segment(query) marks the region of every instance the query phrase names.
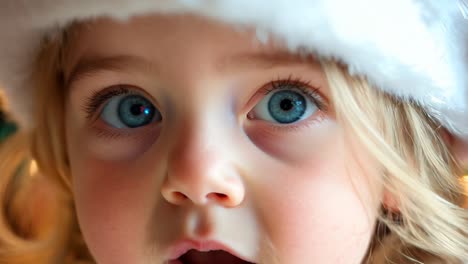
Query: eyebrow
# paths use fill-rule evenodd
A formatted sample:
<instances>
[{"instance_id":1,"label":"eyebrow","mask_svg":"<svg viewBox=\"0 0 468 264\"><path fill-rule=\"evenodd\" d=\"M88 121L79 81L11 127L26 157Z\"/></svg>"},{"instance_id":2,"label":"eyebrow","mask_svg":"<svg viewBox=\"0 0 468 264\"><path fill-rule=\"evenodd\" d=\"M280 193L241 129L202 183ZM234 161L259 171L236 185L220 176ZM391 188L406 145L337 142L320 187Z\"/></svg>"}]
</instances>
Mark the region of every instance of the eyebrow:
<instances>
[{"instance_id":1,"label":"eyebrow","mask_svg":"<svg viewBox=\"0 0 468 264\"><path fill-rule=\"evenodd\" d=\"M250 53L238 54L231 56L225 57L218 61L218 65L220 70L232 70L240 68L253 68L268 69L278 67L290 66L299 65L309 65L317 62L312 56L308 55L307 56L303 55L290 53L283 51L279 51L275 52L262 52Z\"/></svg>"},{"instance_id":2,"label":"eyebrow","mask_svg":"<svg viewBox=\"0 0 468 264\"><path fill-rule=\"evenodd\" d=\"M65 79L66 87L68 87L73 83L78 81L83 78L91 76L100 72L108 71L112 71L116 72L123 71L130 69L138 71L155 72L158 68L156 64L142 57L131 55L118 55L116 56L89 56L81 58L72 69Z\"/></svg>"},{"instance_id":3,"label":"eyebrow","mask_svg":"<svg viewBox=\"0 0 468 264\"><path fill-rule=\"evenodd\" d=\"M90 76L103 71L112 71L117 72L132 69L133 71L158 72L160 66L153 62L142 57L133 55L119 55L115 56L89 56L81 58L66 77L65 82L67 87L83 78ZM304 56L283 52L253 52L251 53L244 53L223 57L216 62L216 69L220 71L232 71L244 68L269 69L282 66L305 65L317 62L312 56Z\"/></svg>"}]
</instances>

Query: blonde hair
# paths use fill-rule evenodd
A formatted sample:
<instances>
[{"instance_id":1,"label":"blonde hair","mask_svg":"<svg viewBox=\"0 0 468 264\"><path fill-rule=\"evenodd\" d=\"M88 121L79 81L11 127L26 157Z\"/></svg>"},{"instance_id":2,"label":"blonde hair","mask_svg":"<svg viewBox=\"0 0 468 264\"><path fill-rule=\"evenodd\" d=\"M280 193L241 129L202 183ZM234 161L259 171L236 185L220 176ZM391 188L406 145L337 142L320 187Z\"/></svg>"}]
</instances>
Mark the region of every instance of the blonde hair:
<instances>
[{"instance_id":1,"label":"blonde hair","mask_svg":"<svg viewBox=\"0 0 468 264\"><path fill-rule=\"evenodd\" d=\"M466 213L460 206L464 197L457 177L461 171L441 135L439 126L415 103L396 99L370 86L364 79L351 76L345 68L334 62L324 60L322 64L329 81L338 118L348 131L347 135L357 139L382 166L384 170L381 180L384 185L398 200L400 213L383 208L379 217L375 237L368 254L366 263L409 263L426 262L426 256L444 263L454 263L463 258L468 259L468 251L466 227L467 221ZM31 135L16 135L0 150L0 170L2 174L0 185L0 202L4 206L13 208L14 213L8 213L0 218L0 264L4 259L9 263L75 263L79 260L92 260L81 238L74 211L71 184L71 175L68 166L63 115L66 91L61 70L67 51L67 33L45 40L31 82L36 84L36 126ZM24 217L21 213L25 205L13 202L31 178L15 171L22 162L34 160L38 163L40 172L58 185L57 199L61 201L58 209L50 212L55 224L47 223L47 231L36 237L22 237L22 228L13 228L10 224L19 222ZM30 219L28 228L44 231L44 226ZM12 187L17 178L24 180ZM383 228L390 231L382 233ZM4 178L3 172L9 176Z\"/></svg>"},{"instance_id":2,"label":"blonde hair","mask_svg":"<svg viewBox=\"0 0 468 264\"><path fill-rule=\"evenodd\" d=\"M385 187L398 201L398 212L383 209L378 221L389 228L393 234L397 235L400 241L395 248L400 258L405 256L416 261L423 251L441 257L446 261L460 259L468 259L467 211L461 207L466 198L459 177L463 170L452 155L442 135L443 129L414 102L397 99L373 87L363 78L351 76L342 66L332 62L323 62L322 64L330 85L338 117L350 136L356 138L381 165L384 170L382 181ZM394 246L395 238L385 246Z\"/></svg>"}]
</instances>

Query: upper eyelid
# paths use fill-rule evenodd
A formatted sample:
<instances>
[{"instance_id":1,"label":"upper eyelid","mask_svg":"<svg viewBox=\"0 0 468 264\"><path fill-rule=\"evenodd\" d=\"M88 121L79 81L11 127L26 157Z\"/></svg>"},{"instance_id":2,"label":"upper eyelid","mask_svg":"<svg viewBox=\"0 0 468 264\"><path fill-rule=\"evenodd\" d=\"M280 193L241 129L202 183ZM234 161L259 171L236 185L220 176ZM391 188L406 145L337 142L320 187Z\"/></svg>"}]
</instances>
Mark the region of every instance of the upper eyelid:
<instances>
[{"instance_id":1,"label":"upper eyelid","mask_svg":"<svg viewBox=\"0 0 468 264\"><path fill-rule=\"evenodd\" d=\"M123 95L128 93L128 90L123 88L123 87L113 87L115 88L108 87L104 89L98 91L94 91L91 95L85 98L82 108L85 113L88 120L92 120L96 113L101 111L103 106L111 99L117 96ZM117 90L118 88L122 90L119 91Z\"/></svg>"},{"instance_id":2,"label":"upper eyelid","mask_svg":"<svg viewBox=\"0 0 468 264\"><path fill-rule=\"evenodd\" d=\"M117 96L128 95L138 95L142 96L150 101L162 114L161 110L157 101L143 89L133 85L123 84L118 84L107 87L98 91L93 92L93 94L86 98L82 108L87 113L87 119L92 120L92 117L101 111L103 106L105 106L109 101ZM106 97L107 95L108 97L103 99L102 97Z\"/></svg>"},{"instance_id":3,"label":"upper eyelid","mask_svg":"<svg viewBox=\"0 0 468 264\"><path fill-rule=\"evenodd\" d=\"M313 100L315 104L317 104L318 108L323 111L328 111L328 101L326 97L320 92L320 88L312 86L309 81L303 81L299 78L295 79L291 76L286 79L278 79L270 82L266 85L262 86L261 90L265 91L265 95L276 90L281 89L280 85L285 85L292 86L294 85L300 90ZM272 87L274 88L267 88Z\"/></svg>"}]
</instances>

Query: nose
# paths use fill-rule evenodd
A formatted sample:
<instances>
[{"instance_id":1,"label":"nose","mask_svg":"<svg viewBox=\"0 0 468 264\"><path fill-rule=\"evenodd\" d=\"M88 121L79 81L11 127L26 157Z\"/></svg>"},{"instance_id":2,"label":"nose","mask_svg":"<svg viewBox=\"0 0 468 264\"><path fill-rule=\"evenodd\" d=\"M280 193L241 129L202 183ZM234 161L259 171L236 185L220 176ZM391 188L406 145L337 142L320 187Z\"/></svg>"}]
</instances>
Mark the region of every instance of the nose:
<instances>
[{"instance_id":1,"label":"nose","mask_svg":"<svg viewBox=\"0 0 468 264\"><path fill-rule=\"evenodd\" d=\"M177 138L176 143L168 159L167 173L161 188L162 195L169 202L176 205L193 204L197 205L216 204L226 207L235 207L241 204L244 199L245 193L245 187L238 170L231 160L229 151L227 151L226 146L221 138L217 137L214 130L211 134L208 129L203 129L185 128L183 133Z\"/></svg>"}]
</instances>

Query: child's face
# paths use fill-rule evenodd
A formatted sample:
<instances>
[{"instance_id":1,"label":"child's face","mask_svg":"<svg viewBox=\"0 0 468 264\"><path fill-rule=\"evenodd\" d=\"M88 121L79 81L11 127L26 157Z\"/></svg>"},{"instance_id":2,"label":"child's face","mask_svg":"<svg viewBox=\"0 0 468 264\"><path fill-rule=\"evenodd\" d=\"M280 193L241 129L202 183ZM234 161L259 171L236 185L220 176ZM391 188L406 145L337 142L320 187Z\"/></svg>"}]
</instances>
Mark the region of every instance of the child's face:
<instances>
[{"instance_id":1,"label":"child's face","mask_svg":"<svg viewBox=\"0 0 468 264\"><path fill-rule=\"evenodd\" d=\"M336 120L330 91L323 71L317 61L288 55L278 46L260 44L252 33L191 17L167 17L149 16L118 23L103 19L80 26L75 35L66 69L66 77L69 91L66 106L67 147L70 161L77 212L83 235L98 263L164 263L194 247L200 250L229 248L233 254L255 263L272 263L271 256L281 263L359 263L366 252L373 230L381 189L375 182L378 174L373 160L345 135L344 129ZM183 263L242 263L222 255L189 253Z\"/></svg>"}]
</instances>

